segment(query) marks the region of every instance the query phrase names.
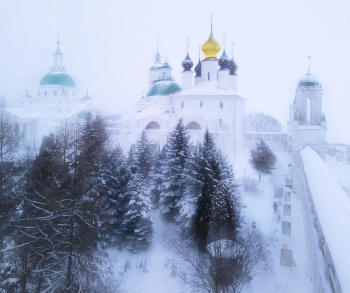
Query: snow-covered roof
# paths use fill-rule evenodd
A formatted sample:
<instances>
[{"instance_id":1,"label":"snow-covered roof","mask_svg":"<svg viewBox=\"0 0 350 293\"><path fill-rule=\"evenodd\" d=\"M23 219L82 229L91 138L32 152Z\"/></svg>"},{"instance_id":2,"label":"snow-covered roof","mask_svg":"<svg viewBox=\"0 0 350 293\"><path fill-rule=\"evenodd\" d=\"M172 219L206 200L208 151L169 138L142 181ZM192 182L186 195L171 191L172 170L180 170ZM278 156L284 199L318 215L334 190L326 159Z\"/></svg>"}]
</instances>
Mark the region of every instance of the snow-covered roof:
<instances>
[{"instance_id":1,"label":"snow-covered roof","mask_svg":"<svg viewBox=\"0 0 350 293\"><path fill-rule=\"evenodd\" d=\"M6 108L5 110L10 113L20 118L25 118L29 119L34 118L63 118L72 116L77 113L81 111L89 105L85 104L79 104L72 106L67 106L61 104L59 108L58 105L38 105L34 104L29 107L29 105L25 108ZM59 110L70 110L70 112L62 111L57 113L56 109ZM51 110L55 110L54 112Z\"/></svg>"},{"instance_id":2,"label":"snow-covered roof","mask_svg":"<svg viewBox=\"0 0 350 293\"><path fill-rule=\"evenodd\" d=\"M304 168L309 186L322 230L325 236L325 239L330 250L340 284L343 292L350 292L350 280L349 276L350 254L350 200L349 196L335 179L330 171L317 153L310 147L306 147L300 151Z\"/></svg>"},{"instance_id":3,"label":"snow-covered roof","mask_svg":"<svg viewBox=\"0 0 350 293\"><path fill-rule=\"evenodd\" d=\"M218 86L218 82L216 81L211 81L207 82L202 82L187 90L182 90L178 93L174 95L176 96L197 95L237 95L237 94L234 90L228 89L219 89Z\"/></svg>"}]
</instances>

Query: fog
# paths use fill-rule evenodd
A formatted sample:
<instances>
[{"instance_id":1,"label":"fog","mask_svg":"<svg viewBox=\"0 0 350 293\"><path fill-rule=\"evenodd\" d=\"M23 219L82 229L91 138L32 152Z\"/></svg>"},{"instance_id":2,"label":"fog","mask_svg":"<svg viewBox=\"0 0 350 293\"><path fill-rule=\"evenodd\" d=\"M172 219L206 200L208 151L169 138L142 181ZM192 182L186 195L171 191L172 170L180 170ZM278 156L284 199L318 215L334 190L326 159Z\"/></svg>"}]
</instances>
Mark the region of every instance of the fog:
<instances>
[{"instance_id":1,"label":"fog","mask_svg":"<svg viewBox=\"0 0 350 293\"><path fill-rule=\"evenodd\" d=\"M176 81L181 85L181 63L186 55L186 38L189 37L189 54L195 65L198 61L198 47L206 41L210 33L210 15L213 11L213 35L223 48L222 34L226 33L226 51L231 58L231 42L235 42L234 59L238 66L238 94L247 100L246 112L262 112L272 115L280 121L286 130L289 106L293 100L297 81L307 73L308 67L307 56L311 56L311 72L323 84L323 108L328 124L328 142L350 143L350 116L348 112L350 108L349 86L350 50L350 1L329 1L304 0L286 1L271 0L221 1L160 1L98 1L76 0L54 1L34 0L28 1L2 0L0 4L0 94L4 95L10 104L14 104L27 88L30 94L35 97L40 80L52 64L52 55L56 48L57 33L60 33L61 49L65 57L63 61L68 73L74 78L82 96L88 90L96 105L104 114L123 113L142 95L142 91L148 92L148 71L154 60L158 37L160 54L163 62L166 52Z\"/></svg>"}]
</instances>

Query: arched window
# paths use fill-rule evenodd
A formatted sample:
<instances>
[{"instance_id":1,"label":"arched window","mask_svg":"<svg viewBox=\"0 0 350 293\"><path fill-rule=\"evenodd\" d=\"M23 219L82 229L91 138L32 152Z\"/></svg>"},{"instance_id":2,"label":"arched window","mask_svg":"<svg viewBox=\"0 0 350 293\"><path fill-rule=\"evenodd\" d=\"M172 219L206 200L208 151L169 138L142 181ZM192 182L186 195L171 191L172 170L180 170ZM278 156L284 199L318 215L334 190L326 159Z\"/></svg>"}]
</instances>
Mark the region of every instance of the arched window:
<instances>
[{"instance_id":1,"label":"arched window","mask_svg":"<svg viewBox=\"0 0 350 293\"><path fill-rule=\"evenodd\" d=\"M155 121L152 121L148 123L146 127L146 129L159 129L161 128L159 124Z\"/></svg>"},{"instance_id":2,"label":"arched window","mask_svg":"<svg viewBox=\"0 0 350 293\"><path fill-rule=\"evenodd\" d=\"M186 129L194 129L199 130L203 129L201 127L197 122L193 121L189 123L188 123L186 127L188 128Z\"/></svg>"}]
</instances>

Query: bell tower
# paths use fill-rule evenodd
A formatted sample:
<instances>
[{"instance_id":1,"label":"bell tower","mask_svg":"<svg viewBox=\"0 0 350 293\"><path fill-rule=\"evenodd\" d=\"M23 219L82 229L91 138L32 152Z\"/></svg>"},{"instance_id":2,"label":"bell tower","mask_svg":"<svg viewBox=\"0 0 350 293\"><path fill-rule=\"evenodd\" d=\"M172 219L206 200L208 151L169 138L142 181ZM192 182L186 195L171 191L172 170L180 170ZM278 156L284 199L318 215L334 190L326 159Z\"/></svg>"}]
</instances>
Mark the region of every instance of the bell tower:
<instances>
[{"instance_id":1,"label":"bell tower","mask_svg":"<svg viewBox=\"0 0 350 293\"><path fill-rule=\"evenodd\" d=\"M322 99L323 92L321 83L310 73L310 57L309 55L309 63L308 72L305 77L301 79L297 85L294 101L289 108L289 114L288 131L289 135L288 144L290 150L303 147L307 145L324 145L326 142L326 121L324 113L322 111Z\"/></svg>"}]
</instances>

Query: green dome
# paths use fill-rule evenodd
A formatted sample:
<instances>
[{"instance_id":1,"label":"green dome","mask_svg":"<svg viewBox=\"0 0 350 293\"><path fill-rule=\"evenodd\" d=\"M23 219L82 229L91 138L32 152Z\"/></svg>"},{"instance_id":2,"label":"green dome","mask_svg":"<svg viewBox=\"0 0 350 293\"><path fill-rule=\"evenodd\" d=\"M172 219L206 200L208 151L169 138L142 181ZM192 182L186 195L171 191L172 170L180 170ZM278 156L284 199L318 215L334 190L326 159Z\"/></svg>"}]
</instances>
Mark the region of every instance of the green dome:
<instances>
[{"instance_id":1,"label":"green dome","mask_svg":"<svg viewBox=\"0 0 350 293\"><path fill-rule=\"evenodd\" d=\"M158 95L162 96L166 96L180 91L182 89L181 88L176 82L168 80L162 80L157 82L150 88L150 89L147 95L148 97L151 96L158 96Z\"/></svg>"},{"instance_id":2,"label":"green dome","mask_svg":"<svg viewBox=\"0 0 350 293\"><path fill-rule=\"evenodd\" d=\"M167 69L171 69L171 67L167 61L166 61L162 67L159 67L165 69L166 68Z\"/></svg>"},{"instance_id":3,"label":"green dome","mask_svg":"<svg viewBox=\"0 0 350 293\"><path fill-rule=\"evenodd\" d=\"M319 86L319 83L317 79L313 76L312 75L311 73L308 73L305 77L300 80L299 85L300 86Z\"/></svg>"},{"instance_id":4,"label":"green dome","mask_svg":"<svg viewBox=\"0 0 350 293\"><path fill-rule=\"evenodd\" d=\"M51 73L51 72L47 74L41 79L40 84L41 86L46 85L56 85L65 86L76 87L76 86L75 82L71 76L65 73Z\"/></svg>"}]
</instances>

